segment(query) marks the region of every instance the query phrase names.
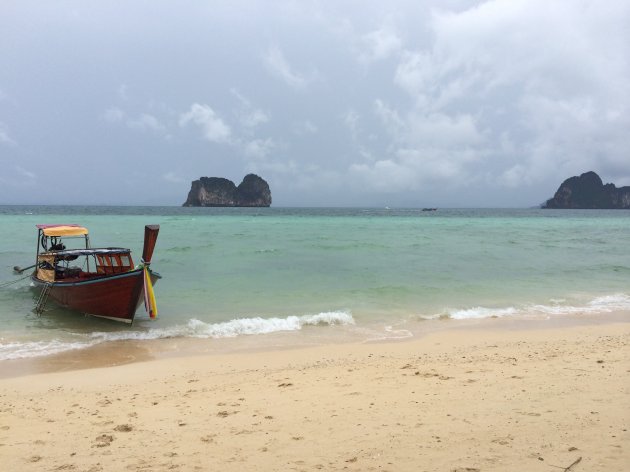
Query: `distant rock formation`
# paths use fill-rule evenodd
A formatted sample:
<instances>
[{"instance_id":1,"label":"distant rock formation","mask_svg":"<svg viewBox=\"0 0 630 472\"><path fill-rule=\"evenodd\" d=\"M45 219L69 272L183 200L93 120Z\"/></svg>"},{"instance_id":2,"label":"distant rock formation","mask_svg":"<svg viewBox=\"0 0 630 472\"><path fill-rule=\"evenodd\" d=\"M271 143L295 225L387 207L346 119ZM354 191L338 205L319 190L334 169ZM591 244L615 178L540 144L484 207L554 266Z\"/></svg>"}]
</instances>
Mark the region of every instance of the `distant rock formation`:
<instances>
[{"instance_id":1,"label":"distant rock formation","mask_svg":"<svg viewBox=\"0 0 630 472\"><path fill-rule=\"evenodd\" d=\"M614 184L610 183L604 185L600 177L595 172L591 171L578 176L576 176L566 179L560 186L553 198L550 199L541 207L549 209L630 209L630 186L617 188Z\"/></svg>"},{"instance_id":2,"label":"distant rock formation","mask_svg":"<svg viewBox=\"0 0 630 472\"><path fill-rule=\"evenodd\" d=\"M238 187L231 181L225 178L213 177L202 177L198 180L193 181L186 202L182 205L185 207L270 207L272 200L271 193L268 183L260 177L254 174L247 174Z\"/></svg>"}]
</instances>

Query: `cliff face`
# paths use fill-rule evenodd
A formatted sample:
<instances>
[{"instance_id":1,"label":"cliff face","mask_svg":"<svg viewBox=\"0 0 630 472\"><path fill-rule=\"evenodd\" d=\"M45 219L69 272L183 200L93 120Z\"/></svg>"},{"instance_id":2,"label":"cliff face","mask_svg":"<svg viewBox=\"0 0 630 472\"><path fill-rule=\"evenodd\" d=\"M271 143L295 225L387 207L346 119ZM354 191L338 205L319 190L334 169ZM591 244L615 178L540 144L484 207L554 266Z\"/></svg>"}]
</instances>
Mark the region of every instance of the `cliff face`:
<instances>
[{"instance_id":1,"label":"cliff face","mask_svg":"<svg viewBox=\"0 0 630 472\"><path fill-rule=\"evenodd\" d=\"M579 176L572 177L564 181L556 192L553 198L549 199L542 208L559 209L630 209L630 186L627 186L618 188L612 183L604 185L600 177L594 172L590 171Z\"/></svg>"},{"instance_id":2,"label":"cliff face","mask_svg":"<svg viewBox=\"0 0 630 472\"><path fill-rule=\"evenodd\" d=\"M254 174L247 174L242 181L237 188L236 186L235 198L238 206L247 207L269 207L272 201L270 189L268 183L260 177Z\"/></svg>"},{"instance_id":3,"label":"cliff face","mask_svg":"<svg viewBox=\"0 0 630 472\"><path fill-rule=\"evenodd\" d=\"M182 205L188 207L192 206L213 207L269 207L272 201L270 189L266 181L260 177L254 174L248 174L237 188L232 181L224 178L212 177L202 177L198 180L193 181L186 202Z\"/></svg>"}]
</instances>

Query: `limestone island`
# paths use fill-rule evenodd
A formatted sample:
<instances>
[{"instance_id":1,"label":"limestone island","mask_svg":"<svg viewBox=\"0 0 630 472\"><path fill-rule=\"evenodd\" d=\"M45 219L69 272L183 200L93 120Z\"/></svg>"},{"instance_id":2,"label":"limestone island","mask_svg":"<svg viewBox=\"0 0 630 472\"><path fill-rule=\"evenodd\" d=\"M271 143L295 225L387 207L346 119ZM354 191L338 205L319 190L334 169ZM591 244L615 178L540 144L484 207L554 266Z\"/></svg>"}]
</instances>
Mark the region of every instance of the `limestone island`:
<instances>
[{"instance_id":1,"label":"limestone island","mask_svg":"<svg viewBox=\"0 0 630 472\"><path fill-rule=\"evenodd\" d=\"M630 186L626 186L618 188L613 184L609 183L604 185L600 177L594 171L589 171L578 176L574 176L567 179L560 185L553 198L546 201L541 208L552 209L630 209Z\"/></svg>"},{"instance_id":2,"label":"limestone island","mask_svg":"<svg viewBox=\"0 0 630 472\"><path fill-rule=\"evenodd\" d=\"M268 183L260 177L254 174L247 174L237 188L233 182L227 179L218 177L202 177L198 180L193 181L186 202L182 205L185 207L270 207L272 200L271 193Z\"/></svg>"}]
</instances>

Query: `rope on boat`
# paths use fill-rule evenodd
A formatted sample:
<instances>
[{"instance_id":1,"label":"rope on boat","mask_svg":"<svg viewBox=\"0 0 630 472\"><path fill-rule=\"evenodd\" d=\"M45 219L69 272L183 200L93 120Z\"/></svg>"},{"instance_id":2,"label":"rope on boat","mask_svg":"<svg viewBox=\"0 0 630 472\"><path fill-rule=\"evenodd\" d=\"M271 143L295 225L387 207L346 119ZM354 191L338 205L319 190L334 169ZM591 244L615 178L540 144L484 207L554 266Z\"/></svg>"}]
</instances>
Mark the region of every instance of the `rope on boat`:
<instances>
[{"instance_id":1,"label":"rope on boat","mask_svg":"<svg viewBox=\"0 0 630 472\"><path fill-rule=\"evenodd\" d=\"M18 279L12 281L6 282L0 284L0 288L3 288L22 281L28 278L30 278L31 274L27 275Z\"/></svg>"}]
</instances>

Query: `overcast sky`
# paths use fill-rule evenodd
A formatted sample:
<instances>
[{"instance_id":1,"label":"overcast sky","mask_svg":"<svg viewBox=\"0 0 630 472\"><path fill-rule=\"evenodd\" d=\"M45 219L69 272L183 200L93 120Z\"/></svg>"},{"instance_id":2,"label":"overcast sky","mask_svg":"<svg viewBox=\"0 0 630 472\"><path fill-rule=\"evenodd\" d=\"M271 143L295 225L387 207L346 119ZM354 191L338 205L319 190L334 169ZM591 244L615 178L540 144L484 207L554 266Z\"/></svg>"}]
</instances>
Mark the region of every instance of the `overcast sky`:
<instances>
[{"instance_id":1,"label":"overcast sky","mask_svg":"<svg viewBox=\"0 0 630 472\"><path fill-rule=\"evenodd\" d=\"M618 186L630 184L630 4L629 0L357 1L111 1L62 1L0 0L0 204L131 204L182 205L193 180L203 176L222 176L239 183L245 174L255 172L270 182L275 206L497 206L529 207L551 197L563 179L591 170Z\"/></svg>"}]
</instances>

